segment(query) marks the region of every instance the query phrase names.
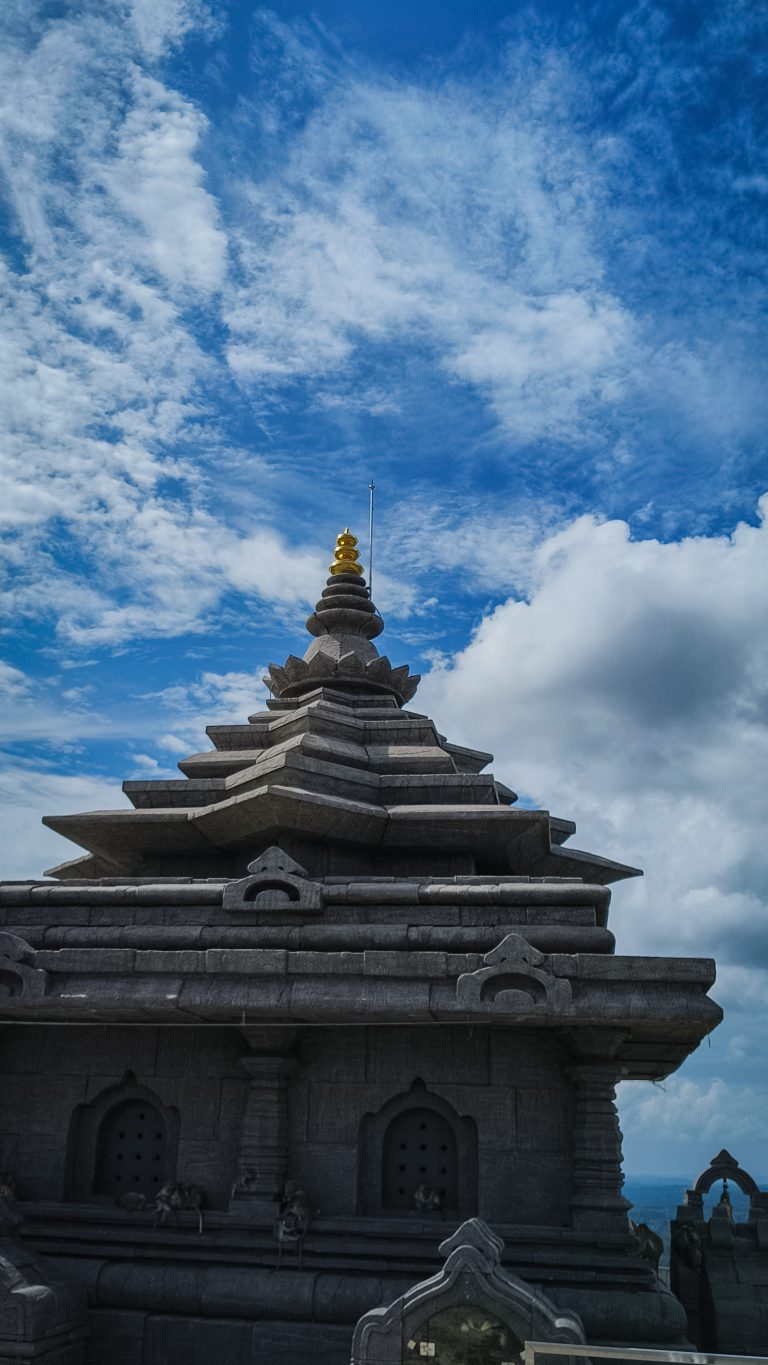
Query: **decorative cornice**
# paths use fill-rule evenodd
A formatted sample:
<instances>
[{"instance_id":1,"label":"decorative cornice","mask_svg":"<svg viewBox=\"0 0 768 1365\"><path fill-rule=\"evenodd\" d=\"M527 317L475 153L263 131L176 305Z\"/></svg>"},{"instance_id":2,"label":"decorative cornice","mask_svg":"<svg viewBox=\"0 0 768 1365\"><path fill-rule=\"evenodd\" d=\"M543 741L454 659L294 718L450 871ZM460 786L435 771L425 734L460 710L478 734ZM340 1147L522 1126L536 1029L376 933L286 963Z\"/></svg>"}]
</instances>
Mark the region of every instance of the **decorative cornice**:
<instances>
[{"instance_id":1,"label":"decorative cornice","mask_svg":"<svg viewBox=\"0 0 768 1365\"><path fill-rule=\"evenodd\" d=\"M372 658L364 661L356 650L349 650L336 658L325 652L316 652L311 658L300 659L293 655L289 656L284 665L270 664L264 680L274 696L279 699L298 697L308 690L324 686L365 691L372 691L394 696L401 705L410 700L415 694L421 675L410 675L407 665L393 668L388 658L374 653Z\"/></svg>"}]
</instances>

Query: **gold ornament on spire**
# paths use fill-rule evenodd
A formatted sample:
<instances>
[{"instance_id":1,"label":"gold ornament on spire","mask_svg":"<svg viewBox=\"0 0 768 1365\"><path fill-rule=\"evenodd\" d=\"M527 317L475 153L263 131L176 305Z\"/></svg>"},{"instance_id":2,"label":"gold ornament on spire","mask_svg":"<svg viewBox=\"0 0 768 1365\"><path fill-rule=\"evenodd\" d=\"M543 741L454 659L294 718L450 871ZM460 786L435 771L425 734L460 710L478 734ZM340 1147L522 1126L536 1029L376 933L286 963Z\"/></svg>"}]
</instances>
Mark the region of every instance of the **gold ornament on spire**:
<instances>
[{"instance_id":1,"label":"gold ornament on spire","mask_svg":"<svg viewBox=\"0 0 768 1365\"><path fill-rule=\"evenodd\" d=\"M346 526L344 531L337 536L336 545L333 554L333 561L329 567L329 572L333 575L348 573L363 575L363 566L359 562L359 553L357 549L358 540Z\"/></svg>"}]
</instances>

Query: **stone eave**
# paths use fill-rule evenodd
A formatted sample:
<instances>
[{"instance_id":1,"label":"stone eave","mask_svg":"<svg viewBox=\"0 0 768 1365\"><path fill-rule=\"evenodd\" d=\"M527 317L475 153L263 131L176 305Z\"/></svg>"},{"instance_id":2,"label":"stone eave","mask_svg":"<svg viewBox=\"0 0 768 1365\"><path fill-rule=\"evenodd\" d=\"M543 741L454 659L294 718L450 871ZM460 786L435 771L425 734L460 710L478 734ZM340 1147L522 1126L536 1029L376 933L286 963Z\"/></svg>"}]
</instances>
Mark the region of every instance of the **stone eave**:
<instances>
[{"instance_id":1,"label":"stone eave","mask_svg":"<svg viewBox=\"0 0 768 1365\"><path fill-rule=\"evenodd\" d=\"M200 853L213 847L226 849L250 846L256 840L277 841L281 830L365 846L384 844L401 847L473 848L478 845L504 850L524 833L537 829L537 843L542 857L549 847L548 814L497 806L433 805L379 806L270 783L204 807L131 809L44 817L45 825L119 867L137 868L144 853Z\"/></svg>"},{"instance_id":2,"label":"stone eave","mask_svg":"<svg viewBox=\"0 0 768 1365\"><path fill-rule=\"evenodd\" d=\"M441 742L446 751L454 760L459 770L479 773L493 761L493 755L485 751L480 751L450 742L441 736Z\"/></svg>"},{"instance_id":3,"label":"stone eave","mask_svg":"<svg viewBox=\"0 0 768 1365\"><path fill-rule=\"evenodd\" d=\"M160 779L123 783L123 790L136 807L142 809L170 809L219 804L231 796L273 785L360 801L367 804L388 806L394 797L405 804L414 792L421 802L442 806L448 797L453 803L486 805L498 804L496 785L491 775L437 771L425 764L412 772L378 771L367 761L365 749L358 755L350 754L347 743L335 752L315 737L303 736L261 753L255 761L222 778L191 779L187 781Z\"/></svg>"},{"instance_id":4,"label":"stone eave","mask_svg":"<svg viewBox=\"0 0 768 1365\"><path fill-rule=\"evenodd\" d=\"M273 748L258 750L213 750L193 755L179 763L179 767L189 780L232 778L239 772L259 767L269 753L286 750L292 745L305 755L327 762L340 762L350 767L390 776L405 775L421 775L425 778L439 772L467 777L475 775L469 771L457 775L451 756L441 746L421 744L401 745L397 744L355 745L348 740L332 740L316 734L306 733ZM161 780L153 780L158 788L167 784ZM124 790L135 787L135 782L124 784Z\"/></svg>"},{"instance_id":5,"label":"stone eave","mask_svg":"<svg viewBox=\"0 0 768 1365\"><path fill-rule=\"evenodd\" d=\"M146 854L186 854L199 857L213 849L238 849L277 841L287 832L313 839L326 839L343 844L409 849L464 849L497 860L500 868L520 864L534 876L586 876L600 885L641 873L635 868L551 844L548 812L487 805L402 805L383 807L275 785L255 789L203 807L150 808L87 812L81 815L46 816L44 823L120 872L140 872ZM70 863L60 865L65 873Z\"/></svg>"},{"instance_id":6,"label":"stone eave","mask_svg":"<svg viewBox=\"0 0 768 1365\"><path fill-rule=\"evenodd\" d=\"M301 909L287 917L285 910L246 903L225 905L226 879L193 880L189 878L85 880L74 876L61 882L0 883L0 927L27 948L99 948L110 947L194 949L224 947L309 947L344 951L385 947L408 951L427 947L453 951L489 952L512 930L543 952L614 952L615 942L607 926L611 892L600 885L551 879L470 877L401 879L374 876L355 881L332 877L315 884L318 900L310 918Z\"/></svg>"},{"instance_id":7,"label":"stone eave","mask_svg":"<svg viewBox=\"0 0 768 1365\"><path fill-rule=\"evenodd\" d=\"M466 850L496 860L502 873L511 867L540 876L584 876L601 884L639 874L639 870L576 850L564 850L551 842L549 812L499 806L443 803L382 806L275 784L257 787L202 807L144 808L45 817L44 824L115 868L116 872L139 873L146 855L204 855L212 849L231 850L278 842L285 831L308 838L368 847Z\"/></svg>"},{"instance_id":8,"label":"stone eave","mask_svg":"<svg viewBox=\"0 0 768 1365\"><path fill-rule=\"evenodd\" d=\"M585 874L593 881L604 884L643 875L642 870L628 865L624 865L597 855L568 847L553 845L547 852L543 859L531 869L531 875L548 876L578 877Z\"/></svg>"},{"instance_id":9,"label":"stone eave","mask_svg":"<svg viewBox=\"0 0 768 1365\"><path fill-rule=\"evenodd\" d=\"M705 995L714 978L714 964L708 959L625 958L588 954L550 954L545 969L570 990L567 1001L554 1006L491 1003L482 1008L466 1009L457 999L459 977L482 969L483 958L475 954L371 952L351 953L292 952L288 950L210 949L198 952L60 949L36 951L31 969L45 979L45 990L32 999L21 995L0 1001L0 1016L9 1021L210 1024L277 1023L310 1024L427 1023L473 1023L507 1027L615 1030L628 1077L661 1076L674 1069L722 1018L722 1010Z\"/></svg>"},{"instance_id":10,"label":"stone eave","mask_svg":"<svg viewBox=\"0 0 768 1365\"><path fill-rule=\"evenodd\" d=\"M391 738L450 748L441 738L433 721L425 716L411 711L385 708L357 707L339 703L326 692L317 692L299 703L293 702L287 710L271 710L254 714L247 723L226 723L207 725L206 732L218 752L249 749L258 750L290 736L307 733L323 736L346 738L353 743L389 742Z\"/></svg>"},{"instance_id":11,"label":"stone eave","mask_svg":"<svg viewBox=\"0 0 768 1365\"><path fill-rule=\"evenodd\" d=\"M490 905L594 905L598 910L598 923L604 924L612 893L600 883L587 883L580 878L458 874L452 877L426 876L399 878L392 876L328 876L320 881L324 899L330 904L410 906L417 904L455 906L470 905L485 909ZM198 905L222 906L223 891L231 879L220 877L209 878L144 876L128 877L106 876L100 879L82 877L63 883L38 879L0 882L0 906L12 906L22 910L31 906L58 908L72 905L166 907ZM279 913L269 912L271 921L280 923Z\"/></svg>"},{"instance_id":12,"label":"stone eave","mask_svg":"<svg viewBox=\"0 0 768 1365\"><path fill-rule=\"evenodd\" d=\"M45 817L42 823L122 870L138 870L145 853L201 855L213 848L228 849L251 845L254 841L275 842L282 831L300 832L309 837L343 839L355 844L379 844L388 818L386 810L373 805L269 784L204 807L131 809Z\"/></svg>"}]
</instances>

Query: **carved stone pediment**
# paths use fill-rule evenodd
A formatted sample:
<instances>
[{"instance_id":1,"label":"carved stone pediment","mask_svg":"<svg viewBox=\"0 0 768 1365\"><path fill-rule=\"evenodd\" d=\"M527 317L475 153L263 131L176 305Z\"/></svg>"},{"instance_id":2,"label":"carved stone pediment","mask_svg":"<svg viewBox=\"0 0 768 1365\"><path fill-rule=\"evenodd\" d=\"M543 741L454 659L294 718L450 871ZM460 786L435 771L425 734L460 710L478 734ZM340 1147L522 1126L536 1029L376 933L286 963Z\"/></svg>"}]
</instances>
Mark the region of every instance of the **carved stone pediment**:
<instances>
[{"instance_id":1,"label":"carved stone pediment","mask_svg":"<svg viewBox=\"0 0 768 1365\"><path fill-rule=\"evenodd\" d=\"M323 911L322 889L319 883L309 880L305 869L277 846L272 846L248 865L249 876L225 885L222 903L224 910L239 912L266 912L284 914L315 914Z\"/></svg>"},{"instance_id":2,"label":"carved stone pediment","mask_svg":"<svg viewBox=\"0 0 768 1365\"><path fill-rule=\"evenodd\" d=\"M516 1362L526 1340L578 1345L586 1343L581 1322L576 1315L562 1310L534 1288L500 1266L504 1244L483 1221L475 1217L462 1224L438 1249L446 1262L439 1274L413 1286L390 1305L369 1311L357 1323L353 1337L351 1365L395 1365L429 1354L442 1359L439 1346L455 1348L455 1342L474 1347L476 1357L478 1342L491 1348L488 1359ZM561 1359L574 1365L576 1360L567 1356Z\"/></svg>"},{"instance_id":3,"label":"carved stone pediment","mask_svg":"<svg viewBox=\"0 0 768 1365\"><path fill-rule=\"evenodd\" d=\"M0 1198L0 1361L51 1361L55 1365L81 1365L88 1334L86 1289L73 1278L65 1278L57 1268L25 1244L18 1234L20 1219L4 1198Z\"/></svg>"},{"instance_id":4,"label":"carved stone pediment","mask_svg":"<svg viewBox=\"0 0 768 1365\"><path fill-rule=\"evenodd\" d=\"M546 969L546 957L518 934L510 933L483 958L485 966L471 973L466 973L457 978L456 1001L461 1008L474 1011L531 1012L547 1013L569 1006L571 999L571 984Z\"/></svg>"},{"instance_id":5,"label":"carved stone pediment","mask_svg":"<svg viewBox=\"0 0 768 1365\"><path fill-rule=\"evenodd\" d=\"M48 985L49 975L47 971L34 965L35 951L27 942L20 937L7 931L0 931L0 1000L19 997L29 1000L44 996Z\"/></svg>"}]
</instances>

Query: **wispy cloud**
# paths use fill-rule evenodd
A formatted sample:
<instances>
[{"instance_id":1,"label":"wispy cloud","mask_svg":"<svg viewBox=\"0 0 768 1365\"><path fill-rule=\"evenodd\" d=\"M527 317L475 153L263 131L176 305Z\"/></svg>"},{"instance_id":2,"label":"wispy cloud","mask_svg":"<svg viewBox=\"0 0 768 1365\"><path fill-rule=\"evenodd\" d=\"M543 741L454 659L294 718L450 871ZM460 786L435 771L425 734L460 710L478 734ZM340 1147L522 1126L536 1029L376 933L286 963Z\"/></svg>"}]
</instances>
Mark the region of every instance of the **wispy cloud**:
<instances>
[{"instance_id":1,"label":"wispy cloud","mask_svg":"<svg viewBox=\"0 0 768 1365\"><path fill-rule=\"evenodd\" d=\"M267 692L262 681L263 670L218 672L206 669L194 681L172 684L156 692L125 698L118 715L105 715L93 707L89 688L61 689L61 679L55 675L39 681L0 661L0 744L0 823L3 829L2 878L41 876L43 868L77 855L68 842L40 825L44 815L90 809L125 808L127 803L121 789L123 778L179 778L177 759L211 746L204 729L210 722L243 721L262 706ZM119 769L119 779L104 773L105 745L111 745L110 762ZM96 746L101 762L93 762Z\"/></svg>"},{"instance_id":2,"label":"wispy cloud","mask_svg":"<svg viewBox=\"0 0 768 1365\"><path fill-rule=\"evenodd\" d=\"M419 83L382 78L342 60L305 31L302 42L280 22L263 13L255 47L289 43L293 76L303 84L309 111L296 129L289 127L297 92L279 83L273 106L257 110L259 149L273 139L275 123L286 117L286 156L270 173L243 183L244 223L237 239L244 282L226 317L233 335L228 359L245 383L308 376L332 388L336 371L358 358L364 345L394 339L431 350L446 374L485 391L507 433L523 440L554 434L582 439L581 418L619 386L632 318L606 287L593 223L602 193L582 140L566 124L570 74L556 60L524 72L510 63L480 91L469 82Z\"/></svg>"},{"instance_id":3,"label":"wispy cloud","mask_svg":"<svg viewBox=\"0 0 768 1365\"><path fill-rule=\"evenodd\" d=\"M43 5L12 4L1 73L0 158L12 218L2 282L7 555L14 586L10 607L35 618L56 606L63 639L109 644L149 634L199 629L227 594L252 594L279 606L312 596L303 567L317 560L310 533L278 536L285 572L266 576L251 559L274 534L283 495L297 495L297 468L325 482L327 453L374 434L412 482L399 450L410 429L423 453L427 434L415 419L428 380L435 404L473 405L486 414L483 444L505 484L529 483L545 459L558 486L583 493L582 469L608 507L625 495L667 531L698 514L707 489L721 487L718 507L740 504L739 469L753 454L765 402L754 310L732 262L754 281L755 239L745 232L737 253L720 206L724 192L740 205L758 192L762 170L747 120L728 115L711 134L721 158L699 156L699 179L660 200L664 175L686 179L680 140L703 138L695 123L697 91L715 100L718 82L706 72L745 46L749 19L716 9L682 42L666 20L629 5L615 32L615 52L595 51L583 24L559 41L532 20L493 54L485 47L406 74L348 53L315 22L288 23L259 11L250 36L251 87L240 87L232 116L205 102L206 79L182 85L172 54L190 35L207 40L226 71L226 12L192 0L137 0L130 6L84 0L58 16ZM269 477L240 484L246 504L217 494L242 463L243 415L260 448L252 463ZM313 415L322 437L309 457L288 416L298 406ZM693 491L688 473L695 443L702 493Z\"/></svg>"},{"instance_id":4,"label":"wispy cloud","mask_svg":"<svg viewBox=\"0 0 768 1365\"><path fill-rule=\"evenodd\" d=\"M716 1151L725 1146L732 1151L740 1151L745 1140L751 1140L756 1129L768 1122L768 1096L757 1087L732 1083L718 1076L703 1083L675 1076L663 1087L624 1085L621 1092L622 1122L640 1153L644 1142L661 1140L666 1144L689 1145L693 1142L708 1144ZM707 1158L711 1155L705 1145Z\"/></svg>"},{"instance_id":5,"label":"wispy cloud","mask_svg":"<svg viewBox=\"0 0 768 1365\"><path fill-rule=\"evenodd\" d=\"M240 533L217 515L204 471L206 450L220 444L215 424L202 436L209 405L201 386L217 384L217 362L201 347L191 313L225 284L228 246L215 201L205 186L200 153L208 122L189 100L138 65L149 47L151 58L205 15L199 5L136 6L132 27L116 7L87 5L56 21L30 11L21 42L5 51L0 151L26 268L4 267L3 387L6 418L4 515L8 528L6 610L33 616L55 613L60 637L73 643L113 644L137 636L200 629L209 612L230 589L280 602L310 599L317 583L319 554L295 548L268 526Z\"/></svg>"},{"instance_id":6,"label":"wispy cloud","mask_svg":"<svg viewBox=\"0 0 768 1365\"><path fill-rule=\"evenodd\" d=\"M177 684L147 695L147 700L154 701L166 715L166 723L173 727L159 736L158 741L162 749L171 754L189 755L191 751L211 747L204 730L208 723L244 722L250 714L262 709L268 694L263 680L264 668L252 672L232 671L225 673L205 671L190 685Z\"/></svg>"},{"instance_id":7,"label":"wispy cloud","mask_svg":"<svg viewBox=\"0 0 768 1365\"><path fill-rule=\"evenodd\" d=\"M128 108L120 129L116 152L104 177L104 185L128 220L133 217L143 232L147 268L176 288L190 287L203 294L224 284L227 240L218 223L215 203L203 184L203 170L197 158L198 146L208 121L190 103L155 79L134 70L131 77Z\"/></svg>"},{"instance_id":8,"label":"wispy cloud","mask_svg":"<svg viewBox=\"0 0 768 1365\"><path fill-rule=\"evenodd\" d=\"M39 877L45 867L78 856L70 843L41 825L42 817L53 812L72 813L85 809L108 809L125 804L119 783L94 774L65 774L40 765L9 761L0 753L0 815L4 829L2 868L2 877L6 879Z\"/></svg>"}]
</instances>

